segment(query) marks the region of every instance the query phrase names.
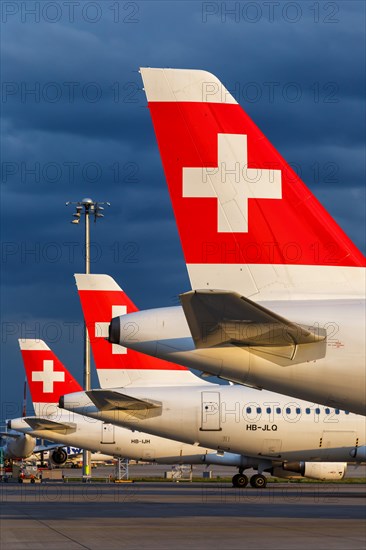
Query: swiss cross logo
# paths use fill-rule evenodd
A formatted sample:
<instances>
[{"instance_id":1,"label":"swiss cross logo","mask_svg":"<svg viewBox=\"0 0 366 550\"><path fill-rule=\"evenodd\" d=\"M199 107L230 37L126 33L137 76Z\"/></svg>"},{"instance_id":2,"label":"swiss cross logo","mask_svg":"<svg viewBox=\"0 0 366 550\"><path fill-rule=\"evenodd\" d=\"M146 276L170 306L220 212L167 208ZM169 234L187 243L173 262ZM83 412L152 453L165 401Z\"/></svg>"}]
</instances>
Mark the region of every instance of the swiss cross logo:
<instances>
[{"instance_id":1,"label":"swiss cross logo","mask_svg":"<svg viewBox=\"0 0 366 550\"><path fill-rule=\"evenodd\" d=\"M53 393L54 389L54 382L65 382L65 373L60 371L54 371L54 360L43 360L43 371L32 371L32 382L43 382L43 393Z\"/></svg>"},{"instance_id":2,"label":"swiss cross logo","mask_svg":"<svg viewBox=\"0 0 366 550\"><path fill-rule=\"evenodd\" d=\"M248 233L248 202L249 198L262 199L282 199L282 191L281 170L258 168L248 168L248 158L247 135L235 134L218 134L218 165L214 168L183 168L183 198L189 197L202 198L207 197L218 198L218 233L227 232Z\"/></svg>"},{"instance_id":3,"label":"swiss cross logo","mask_svg":"<svg viewBox=\"0 0 366 550\"><path fill-rule=\"evenodd\" d=\"M94 332L95 331L94 337L98 338L100 337L103 338L108 338L109 326L110 322L95 322ZM122 305L113 305L112 308L111 319L126 314L127 310L126 306ZM127 348L124 347L117 344L112 344L112 354L127 354Z\"/></svg>"}]
</instances>

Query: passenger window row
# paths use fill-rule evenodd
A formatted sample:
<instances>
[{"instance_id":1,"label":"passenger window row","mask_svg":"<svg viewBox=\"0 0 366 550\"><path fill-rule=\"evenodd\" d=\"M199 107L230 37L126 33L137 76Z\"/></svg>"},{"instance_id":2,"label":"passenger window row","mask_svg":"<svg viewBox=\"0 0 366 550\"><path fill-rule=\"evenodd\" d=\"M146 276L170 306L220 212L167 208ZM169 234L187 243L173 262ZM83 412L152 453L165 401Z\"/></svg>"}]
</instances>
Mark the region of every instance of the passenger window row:
<instances>
[{"instance_id":1,"label":"passenger window row","mask_svg":"<svg viewBox=\"0 0 366 550\"><path fill-rule=\"evenodd\" d=\"M297 415L301 414L301 408L296 407L295 409L287 406L285 410L286 414L290 414L294 411ZM251 414L253 410L252 407L246 407L246 414ZM281 414L283 410L279 407L276 407L275 410L276 414ZM262 414L262 408L258 406L255 410L257 414ZM325 408L325 414L330 416L331 412L331 408ZM312 409L306 407L305 412L308 415L312 413ZM321 411L318 407L314 409L315 414L319 415ZM272 410L269 406L265 410L267 414L271 414ZM334 412L336 415L340 415L340 410L335 408ZM348 415L350 411L344 411L344 413Z\"/></svg>"}]
</instances>

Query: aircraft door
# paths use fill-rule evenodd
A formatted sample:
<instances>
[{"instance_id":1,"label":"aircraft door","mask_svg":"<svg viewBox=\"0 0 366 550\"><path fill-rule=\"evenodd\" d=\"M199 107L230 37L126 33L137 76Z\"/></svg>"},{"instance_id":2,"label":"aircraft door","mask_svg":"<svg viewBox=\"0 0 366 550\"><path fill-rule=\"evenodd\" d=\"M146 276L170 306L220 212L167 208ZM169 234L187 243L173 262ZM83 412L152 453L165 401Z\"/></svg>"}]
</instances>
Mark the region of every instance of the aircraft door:
<instances>
[{"instance_id":1,"label":"aircraft door","mask_svg":"<svg viewBox=\"0 0 366 550\"><path fill-rule=\"evenodd\" d=\"M220 397L220 393L216 392L202 391L201 394L201 431L220 431L221 429Z\"/></svg>"},{"instance_id":2,"label":"aircraft door","mask_svg":"<svg viewBox=\"0 0 366 550\"><path fill-rule=\"evenodd\" d=\"M102 426L101 443L108 444L114 444L115 442L115 427L113 424L107 423L103 423Z\"/></svg>"}]
</instances>

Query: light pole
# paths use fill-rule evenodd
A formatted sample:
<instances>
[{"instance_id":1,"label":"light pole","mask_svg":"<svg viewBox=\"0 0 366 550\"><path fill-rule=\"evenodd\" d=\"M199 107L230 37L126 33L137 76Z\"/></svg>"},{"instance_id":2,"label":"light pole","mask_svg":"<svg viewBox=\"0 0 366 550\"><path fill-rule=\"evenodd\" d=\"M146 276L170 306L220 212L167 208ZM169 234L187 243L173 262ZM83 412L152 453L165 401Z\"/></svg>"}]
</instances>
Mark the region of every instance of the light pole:
<instances>
[{"instance_id":1,"label":"light pole","mask_svg":"<svg viewBox=\"0 0 366 550\"><path fill-rule=\"evenodd\" d=\"M90 274L90 215L94 216L94 222L96 222L98 218L104 217L103 213L104 209L103 205L111 206L109 202L95 202L89 198L85 198L81 201L75 202L67 201L66 205L75 205L76 211L73 215L74 218L71 223L76 224L80 224L81 215L84 214L85 220L85 273ZM91 389L90 349L90 340L88 334L86 323L84 321L84 390L87 391ZM83 450L83 481L87 481L91 475L91 455L90 451Z\"/></svg>"}]
</instances>

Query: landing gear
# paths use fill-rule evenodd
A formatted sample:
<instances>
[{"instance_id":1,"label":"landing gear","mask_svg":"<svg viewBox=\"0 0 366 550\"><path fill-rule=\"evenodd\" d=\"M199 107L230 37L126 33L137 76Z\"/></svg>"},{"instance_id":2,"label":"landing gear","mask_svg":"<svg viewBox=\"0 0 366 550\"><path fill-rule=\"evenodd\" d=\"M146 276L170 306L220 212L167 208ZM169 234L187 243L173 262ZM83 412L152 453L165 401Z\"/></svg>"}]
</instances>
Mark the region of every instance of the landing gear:
<instances>
[{"instance_id":1,"label":"landing gear","mask_svg":"<svg viewBox=\"0 0 366 550\"><path fill-rule=\"evenodd\" d=\"M233 476L232 481L233 487L239 488L243 488L247 486L248 482L248 477L245 475L240 473Z\"/></svg>"},{"instance_id":2,"label":"landing gear","mask_svg":"<svg viewBox=\"0 0 366 550\"><path fill-rule=\"evenodd\" d=\"M261 474L255 474L250 479L250 483L251 487L259 489L265 488L267 484L267 480L265 476ZM241 472L235 475L234 475L232 479L232 483L234 488L245 488L248 484L248 477Z\"/></svg>"},{"instance_id":3,"label":"landing gear","mask_svg":"<svg viewBox=\"0 0 366 550\"><path fill-rule=\"evenodd\" d=\"M261 474L257 474L253 476L252 476L250 480L250 485L254 488L256 488L261 489L266 487L267 481L265 476Z\"/></svg>"}]
</instances>

